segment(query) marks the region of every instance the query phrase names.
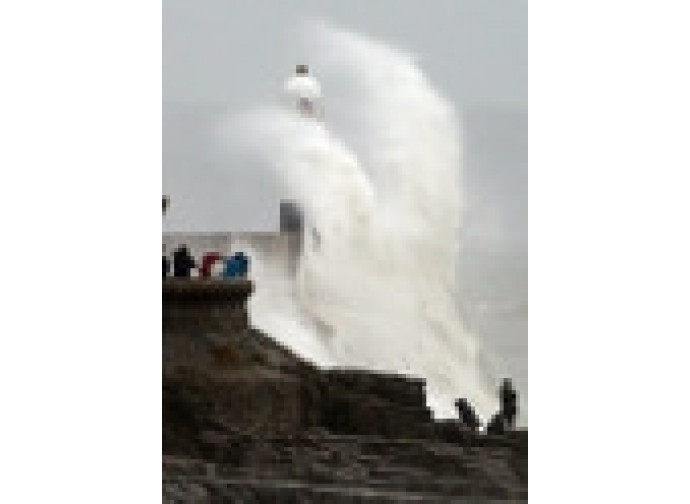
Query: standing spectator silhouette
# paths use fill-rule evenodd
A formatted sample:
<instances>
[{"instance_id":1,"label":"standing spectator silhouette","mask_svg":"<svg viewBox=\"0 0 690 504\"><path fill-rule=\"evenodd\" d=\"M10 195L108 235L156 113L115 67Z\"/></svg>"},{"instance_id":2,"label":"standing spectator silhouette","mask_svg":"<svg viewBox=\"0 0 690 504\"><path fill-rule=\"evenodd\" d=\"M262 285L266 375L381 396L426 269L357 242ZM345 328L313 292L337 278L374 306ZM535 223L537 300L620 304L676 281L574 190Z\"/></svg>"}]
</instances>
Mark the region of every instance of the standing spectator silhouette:
<instances>
[{"instance_id":1,"label":"standing spectator silhouette","mask_svg":"<svg viewBox=\"0 0 690 504\"><path fill-rule=\"evenodd\" d=\"M190 255L189 250L186 245L182 245L173 252L173 273L175 277L180 277L189 278L191 275L191 270L196 268L196 264L192 256Z\"/></svg>"},{"instance_id":2,"label":"standing spectator silhouette","mask_svg":"<svg viewBox=\"0 0 690 504\"><path fill-rule=\"evenodd\" d=\"M166 248L167 247L163 246L163 278L167 277L169 275L170 271L170 261L166 254Z\"/></svg>"},{"instance_id":3,"label":"standing spectator silhouette","mask_svg":"<svg viewBox=\"0 0 690 504\"><path fill-rule=\"evenodd\" d=\"M249 270L249 258L242 252L238 252L235 256L238 262L239 268L238 275L241 277L247 277Z\"/></svg>"},{"instance_id":4,"label":"standing spectator silhouette","mask_svg":"<svg viewBox=\"0 0 690 504\"><path fill-rule=\"evenodd\" d=\"M487 434L503 434L508 431L515 429L518 406L518 397L516 392L510 379L504 379L501 384L499 392L500 398L500 409L491 419L488 424L486 430Z\"/></svg>"},{"instance_id":5,"label":"standing spectator silhouette","mask_svg":"<svg viewBox=\"0 0 690 504\"><path fill-rule=\"evenodd\" d=\"M235 256L227 257L224 262L223 277L230 278L237 277L239 268L238 262Z\"/></svg>"},{"instance_id":6,"label":"standing spectator silhouette","mask_svg":"<svg viewBox=\"0 0 690 504\"><path fill-rule=\"evenodd\" d=\"M469 428L470 430L475 431L480 427L480 422L474 410L468 401L464 398L460 398L456 400L455 405L458 410L459 418L463 425Z\"/></svg>"},{"instance_id":7,"label":"standing spectator silhouette","mask_svg":"<svg viewBox=\"0 0 690 504\"><path fill-rule=\"evenodd\" d=\"M486 430L487 434L504 434L508 429L507 420L501 411L499 411L492 417L487 426Z\"/></svg>"},{"instance_id":8,"label":"standing spectator silhouette","mask_svg":"<svg viewBox=\"0 0 690 504\"><path fill-rule=\"evenodd\" d=\"M211 252L204 254L202 260L201 275L199 276L206 278L211 277L213 273L213 267L215 263L221 259L221 255L216 252Z\"/></svg>"},{"instance_id":9,"label":"standing spectator silhouette","mask_svg":"<svg viewBox=\"0 0 690 504\"><path fill-rule=\"evenodd\" d=\"M510 379L504 379L501 385L500 390L501 412L509 429L514 429L518 410L518 399L517 394Z\"/></svg>"},{"instance_id":10,"label":"standing spectator silhouette","mask_svg":"<svg viewBox=\"0 0 690 504\"><path fill-rule=\"evenodd\" d=\"M242 252L238 252L225 261L225 267L223 272L223 276L232 278L237 277L244 277L248 274L249 266L249 258Z\"/></svg>"}]
</instances>

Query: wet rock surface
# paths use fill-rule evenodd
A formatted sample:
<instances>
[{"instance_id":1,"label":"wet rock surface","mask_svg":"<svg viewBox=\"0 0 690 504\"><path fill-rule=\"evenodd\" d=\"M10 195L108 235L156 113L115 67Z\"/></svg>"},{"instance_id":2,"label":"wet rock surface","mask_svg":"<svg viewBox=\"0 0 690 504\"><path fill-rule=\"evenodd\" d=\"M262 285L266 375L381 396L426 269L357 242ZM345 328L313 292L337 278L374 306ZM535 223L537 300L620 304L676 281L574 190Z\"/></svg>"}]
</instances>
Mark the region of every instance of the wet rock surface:
<instances>
[{"instance_id":1,"label":"wet rock surface","mask_svg":"<svg viewBox=\"0 0 690 504\"><path fill-rule=\"evenodd\" d=\"M409 377L379 374L358 370L321 371L247 324L246 301L253 288L249 282L192 281L163 281L163 502L311 503L370 502L462 502L527 501L527 431L515 431L498 437L464 431L457 421L434 421L425 403L424 380Z\"/></svg>"}]
</instances>

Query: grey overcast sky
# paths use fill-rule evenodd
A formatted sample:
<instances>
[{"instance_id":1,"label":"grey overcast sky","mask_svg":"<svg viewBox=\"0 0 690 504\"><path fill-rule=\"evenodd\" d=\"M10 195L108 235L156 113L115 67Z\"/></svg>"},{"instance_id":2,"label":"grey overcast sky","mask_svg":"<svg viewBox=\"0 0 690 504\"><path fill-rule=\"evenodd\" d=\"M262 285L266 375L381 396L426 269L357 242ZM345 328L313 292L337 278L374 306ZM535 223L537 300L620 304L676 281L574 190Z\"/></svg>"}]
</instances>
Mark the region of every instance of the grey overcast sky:
<instances>
[{"instance_id":1,"label":"grey overcast sky","mask_svg":"<svg viewBox=\"0 0 690 504\"><path fill-rule=\"evenodd\" d=\"M527 191L527 2L522 0L290 0L164 0L163 9L163 190L172 196L172 207L164 223L166 230L192 230L273 229L277 224L277 200L280 194L270 174L220 152L213 139L213 128L219 118L272 100L296 64L310 60L299 33L303 22L313 18L384 41L415 55L419 65L434 84L462 113L465 131L465 176L472 217L467 233L489 240L504 239L526 241Z\"/></svg>"}]
</instances>

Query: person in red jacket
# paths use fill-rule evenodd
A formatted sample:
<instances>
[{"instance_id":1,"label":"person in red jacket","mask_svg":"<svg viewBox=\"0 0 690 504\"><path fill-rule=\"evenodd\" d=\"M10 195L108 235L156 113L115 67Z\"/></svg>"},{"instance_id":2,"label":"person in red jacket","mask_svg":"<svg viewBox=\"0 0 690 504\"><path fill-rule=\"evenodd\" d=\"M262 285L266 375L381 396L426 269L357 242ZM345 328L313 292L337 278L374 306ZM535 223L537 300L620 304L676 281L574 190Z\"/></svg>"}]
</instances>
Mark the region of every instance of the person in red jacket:
<instances>
[{"instance_id":1,"label":"person in red jacket","mask_svg":"<svg viewBox=\"0 0 690 504\"><path fill-rule=\"evenodd\" d=\"M214 264L221 259L221 255L216 252L210 252L203 255L200 276L204 278L208 278L212 276L213 268Z\"/></svg>"}]
</instances>

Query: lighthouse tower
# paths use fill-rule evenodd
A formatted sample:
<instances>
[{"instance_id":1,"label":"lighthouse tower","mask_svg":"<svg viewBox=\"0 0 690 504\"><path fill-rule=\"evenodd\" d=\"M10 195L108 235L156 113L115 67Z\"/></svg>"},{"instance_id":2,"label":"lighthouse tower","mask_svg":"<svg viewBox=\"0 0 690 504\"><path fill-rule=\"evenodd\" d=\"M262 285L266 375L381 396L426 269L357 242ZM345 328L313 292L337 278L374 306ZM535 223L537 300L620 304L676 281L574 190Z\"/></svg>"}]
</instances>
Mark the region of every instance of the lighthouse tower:
<instances>
[{"instance_id":1,"label":"lighthouse tower","mask_svg":"<svg viewBox=\"0 0 690 504\"><path fill-rule=\"evenodd\" d=\"M286 106L298 111L301 115L322 120L324 115L324 111L322 101L321 87L318 81L309 73L309 69L307 65L301 64L296 66L295 74L288 78L283 87L283 100Z\"/></svg>"}]
</instances>

